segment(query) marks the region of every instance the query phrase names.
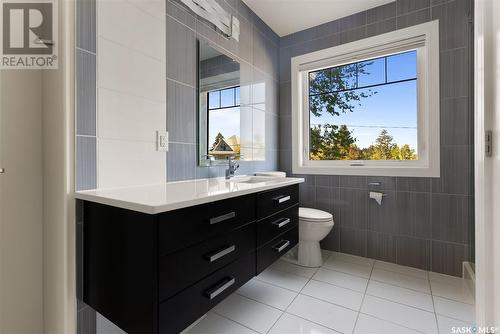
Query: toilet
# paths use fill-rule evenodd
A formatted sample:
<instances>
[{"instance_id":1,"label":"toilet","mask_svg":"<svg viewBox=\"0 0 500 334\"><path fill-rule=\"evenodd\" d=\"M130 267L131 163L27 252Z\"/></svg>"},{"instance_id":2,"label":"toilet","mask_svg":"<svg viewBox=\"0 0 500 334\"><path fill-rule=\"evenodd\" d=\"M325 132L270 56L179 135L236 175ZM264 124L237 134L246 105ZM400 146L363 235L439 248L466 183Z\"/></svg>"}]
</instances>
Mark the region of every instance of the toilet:
<instances>
[{"instance_id":1,"label":"toilet","mask_svg":"<svg viewBox=\"0 0 500 334\"><path fill-rule=\"evenodd\" d=\"M323 239L330 233L334 225L333 217L330 213L316 209L299 207L299 239L297 260L299 265L307 267L318 267L322 265L322 255L319 242Z\"/></svg>"}]
</instances>

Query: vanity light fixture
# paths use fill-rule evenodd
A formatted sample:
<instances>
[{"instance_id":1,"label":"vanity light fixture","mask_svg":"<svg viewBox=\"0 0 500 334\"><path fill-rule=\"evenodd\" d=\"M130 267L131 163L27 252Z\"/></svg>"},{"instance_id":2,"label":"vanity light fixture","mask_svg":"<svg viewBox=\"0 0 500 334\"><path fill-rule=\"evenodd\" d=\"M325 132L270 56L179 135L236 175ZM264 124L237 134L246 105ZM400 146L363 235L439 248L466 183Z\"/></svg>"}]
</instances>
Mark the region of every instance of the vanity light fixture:
<instances>
[{"instance_id":1,"label":"vanity light fixture","mask_svg":"<svg viewBox=\"0 0 500 334\"><path fill-rule=\"evenodd\" d=\"M213 24L219 29L221 30L226 37L236 39L234 40L239 41L240 27L238 18L237 18L229 13L214 0L180 0L184 4L196 14L207 20Z\"/></svg>"}]
</instances>

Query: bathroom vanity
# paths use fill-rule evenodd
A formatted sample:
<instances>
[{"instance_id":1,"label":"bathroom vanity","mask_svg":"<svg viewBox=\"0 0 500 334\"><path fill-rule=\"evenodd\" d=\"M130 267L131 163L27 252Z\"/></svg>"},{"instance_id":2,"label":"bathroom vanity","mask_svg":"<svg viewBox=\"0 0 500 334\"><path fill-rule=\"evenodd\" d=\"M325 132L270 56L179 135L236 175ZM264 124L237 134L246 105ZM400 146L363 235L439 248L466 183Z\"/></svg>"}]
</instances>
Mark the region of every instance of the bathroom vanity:
<instances>
[{"instance_id":1,"label":"bathroom vanity","mask_svg":"<svg viewBox=\"0 0 500 334\"><path fill-rule=\"evenodd\" d=\"M89 305L129 334L168 333L180 332L249 280L269 266L298 242L298 206L299 198L298 183L303 182L301 178L279 178L239 177L231 180L209 179L177 182L151 186L78 192L75 196L82 201L84 229L83 262L83 301Z\"/></svg>"}]
</instances>

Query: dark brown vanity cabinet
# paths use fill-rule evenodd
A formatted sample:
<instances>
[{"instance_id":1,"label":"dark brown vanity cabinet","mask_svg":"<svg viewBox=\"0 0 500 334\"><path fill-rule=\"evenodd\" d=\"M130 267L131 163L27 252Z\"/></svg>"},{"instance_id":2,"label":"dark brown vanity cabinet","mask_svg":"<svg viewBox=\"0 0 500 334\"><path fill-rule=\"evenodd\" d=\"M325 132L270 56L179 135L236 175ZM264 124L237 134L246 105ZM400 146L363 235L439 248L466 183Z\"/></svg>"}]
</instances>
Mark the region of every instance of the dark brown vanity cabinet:
<instances>
[{"instance_id":1,"label":"dark brown vanity cabinet","mask_svg":"<svg viewBox=\"0 0 500 334\"><path fill-rule=\"evenodd\" d=\"M267 191L152 215L87 201L84 202L83 298L85 302L129 334L168 333L179 333L222 300L272 263L298 242L298 184Z\"/></svg>"}]
</instances>

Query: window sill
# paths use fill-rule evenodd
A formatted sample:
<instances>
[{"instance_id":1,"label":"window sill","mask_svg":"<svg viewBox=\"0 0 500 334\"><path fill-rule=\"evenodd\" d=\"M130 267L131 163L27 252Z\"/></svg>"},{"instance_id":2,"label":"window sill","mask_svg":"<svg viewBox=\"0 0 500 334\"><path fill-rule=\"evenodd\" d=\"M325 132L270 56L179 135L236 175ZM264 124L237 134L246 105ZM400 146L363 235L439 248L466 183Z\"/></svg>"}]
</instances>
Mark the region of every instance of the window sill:
<instances>
[{"instance_id":1,"label":"window sill","mask_svg":"<svg viewBox=\"0 0 500 334\"><path fill-rule=\"evenodd\" d=\"M331 175L345 175L368 176L418 177L440 177L440 171L439 166L430 167L426 166L386 166L388 165L380 166L369 166L365 165L361 166L353 166L349 165L339 166L312 166L308 165L304 166L294 165L292 169L293 174Z\"/></svg>"}]
</instances>

